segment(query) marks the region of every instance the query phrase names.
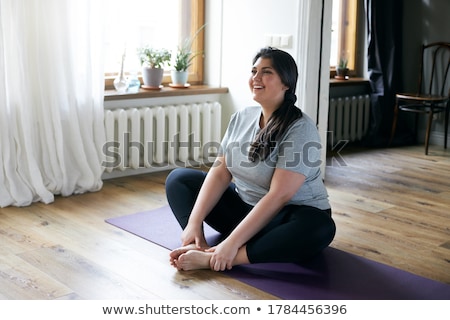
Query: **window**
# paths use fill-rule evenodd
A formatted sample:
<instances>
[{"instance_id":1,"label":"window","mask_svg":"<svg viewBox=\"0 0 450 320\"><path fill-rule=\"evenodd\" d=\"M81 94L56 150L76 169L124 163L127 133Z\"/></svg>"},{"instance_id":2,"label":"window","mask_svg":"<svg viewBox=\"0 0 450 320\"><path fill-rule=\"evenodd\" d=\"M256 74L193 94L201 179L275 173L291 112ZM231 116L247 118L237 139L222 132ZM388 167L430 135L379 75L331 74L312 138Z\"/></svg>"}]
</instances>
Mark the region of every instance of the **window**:
<instances>
[{"instance_id":1,"label":"window","mask_svg":"<svg viewBox=\"0 0 450 320\"><path fill-rule=\"evenodd\" d=\"M204 0L130 0L126 2L118 0L109 0L107 4L105 17L105 88L113 88L112 81L120 70L123 53L125 53L124 69L126 73L131 72L140 72L141 67L137 54L137 48L147 45L157 48L163 48L172 51L188 37L193 35L204 23ZM189 70L189 83L194 84L203 83L203 58L201 54L196 56ZM193 52L203 52L204 42L203 31L195 39L193 46ZM169 68L164 76L163 83L170 83Z\"/></svg>"},{"instance_id":2,"label":"window","mask_svg":"<svg viewBox=\"0 0 450 320\"><path fill-rule=\"evenodd\" d=\"M340 63L341 59L347 61L347 66L353 75L360 73L359 71L361 63L359 59L361 55L363 41L360 40L363 35L359 30L363 30L363 22L364 13L360 11L363 10L362 1L360 0L333 0L332 19L332 27L330 65L333 73L336 67Z\"/></svg>"}]
</instances>

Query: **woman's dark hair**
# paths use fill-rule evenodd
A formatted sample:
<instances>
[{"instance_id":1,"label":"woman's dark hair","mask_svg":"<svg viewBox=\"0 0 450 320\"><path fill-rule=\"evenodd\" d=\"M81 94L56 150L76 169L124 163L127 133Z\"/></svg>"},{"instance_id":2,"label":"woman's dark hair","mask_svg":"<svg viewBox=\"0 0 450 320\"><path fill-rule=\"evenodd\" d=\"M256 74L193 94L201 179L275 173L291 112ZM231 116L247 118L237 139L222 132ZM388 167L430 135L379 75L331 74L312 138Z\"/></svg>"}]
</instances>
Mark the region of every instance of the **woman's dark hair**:
<instances>
[{"instance_id":1,"label":"woman's dark hair","mask_svg":"<svg viewBox=\"0 0 450 320\"><path fill-rule=\"evenodd\" d=\"M254 65L259 58L266 58L271 60L273 67L280 77L283 84L288 87L285 93L284 99L280 107L273 113L266 126L256 135L255 140L251 143L249 153L249 160L254 161L259 157L262 160L266 158L275 145L280 139L292 122L302 117L302 113L300 109L295 106L297 99L295 92L298 76L298 71L296 63L292 56L286 52L275 48L268 47L260 50L252 60Z\"/></svg>"}]
</instances>

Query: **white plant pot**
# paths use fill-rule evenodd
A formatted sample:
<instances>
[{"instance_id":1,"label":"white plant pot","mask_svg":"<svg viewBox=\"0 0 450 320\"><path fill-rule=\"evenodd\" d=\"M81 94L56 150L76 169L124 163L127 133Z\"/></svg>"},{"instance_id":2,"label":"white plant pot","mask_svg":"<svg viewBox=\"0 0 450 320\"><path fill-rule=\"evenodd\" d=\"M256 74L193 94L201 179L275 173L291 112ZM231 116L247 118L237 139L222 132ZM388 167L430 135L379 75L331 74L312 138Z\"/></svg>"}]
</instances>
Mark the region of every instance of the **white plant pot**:
<instances>
[{"instance_id":1,"label":"white plant pot","mask_svg":"<svg viewBox=\"0 0 450 320\"><path fill-rule=\"evenodd\" d=\"M187 85L188 73L188 71L180 71L172 70L171 73L172 84L175 85L183 86Z\"/></svg>"}]
</instances>

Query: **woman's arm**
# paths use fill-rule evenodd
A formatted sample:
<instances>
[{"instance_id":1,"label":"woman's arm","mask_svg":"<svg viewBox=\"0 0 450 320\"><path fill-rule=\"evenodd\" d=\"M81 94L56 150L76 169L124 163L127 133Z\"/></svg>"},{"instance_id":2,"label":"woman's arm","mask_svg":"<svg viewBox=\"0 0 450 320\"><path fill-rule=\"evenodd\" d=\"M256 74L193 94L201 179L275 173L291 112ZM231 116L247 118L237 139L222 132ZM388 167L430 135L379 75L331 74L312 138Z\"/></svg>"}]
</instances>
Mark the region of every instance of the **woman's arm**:
<instances>
[{"instance_id":1,"label":"woman's arm","mask_svg":"<svg viewBox=\"0 0 450 320\"><path fill-rule=\"evenodd\" d=\"M232 177L226 166L224 157L218 157L213 165L210 169L201 188L198 196L191 213L188 224L182 234L182 244L185 245L195 243L199 248L205 244L204 238L199 237L203 236L202 229L202 224L205 218L218 202L231 181Z\"/></svg>"},{"instance_id":2,"label":"woman's arm","mask_svg":"<svg viewBox=\"0 0 450 320\"><path fill-rule=\"evenodd\" d=\"M305 181L305 176L299 173L277 168L274 172L268 193L264 196L226 239L214 249L214 253L211 259L211 268L217 271L227 269L231 269L233 260L239 248L243 246L246 242L261 230L285 205L295 194Z\"/></svg>"}]
</instances>

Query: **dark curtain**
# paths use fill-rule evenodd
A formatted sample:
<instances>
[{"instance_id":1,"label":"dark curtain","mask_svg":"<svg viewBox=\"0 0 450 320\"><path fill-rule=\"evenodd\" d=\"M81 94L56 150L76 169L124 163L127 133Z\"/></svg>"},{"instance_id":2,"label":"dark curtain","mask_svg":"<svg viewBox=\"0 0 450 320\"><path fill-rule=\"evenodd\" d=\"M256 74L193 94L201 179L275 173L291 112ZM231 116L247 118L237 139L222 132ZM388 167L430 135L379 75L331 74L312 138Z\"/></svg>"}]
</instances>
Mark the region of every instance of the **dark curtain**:
<instances>
[{"instance_id":1,"label":"dark curtain","mask_svg":"<svg viewBox=\"0 0 450 320\"><path fill-rule=\"evenodd\" d=\"M370 128L367 136L363 142L368 146L383 147L388 145L391 131L395 101L395 94L401 86L401 77L402 19L403 0L365 0L365 4L368 38L368 72L372 91L371 98L371 117ZM402 138L403 142L399 142L396 138L395 144L400 144L404 143L409 139ZM400 124L399 131L403 127Z\"/></svg>"}]
</instances>

